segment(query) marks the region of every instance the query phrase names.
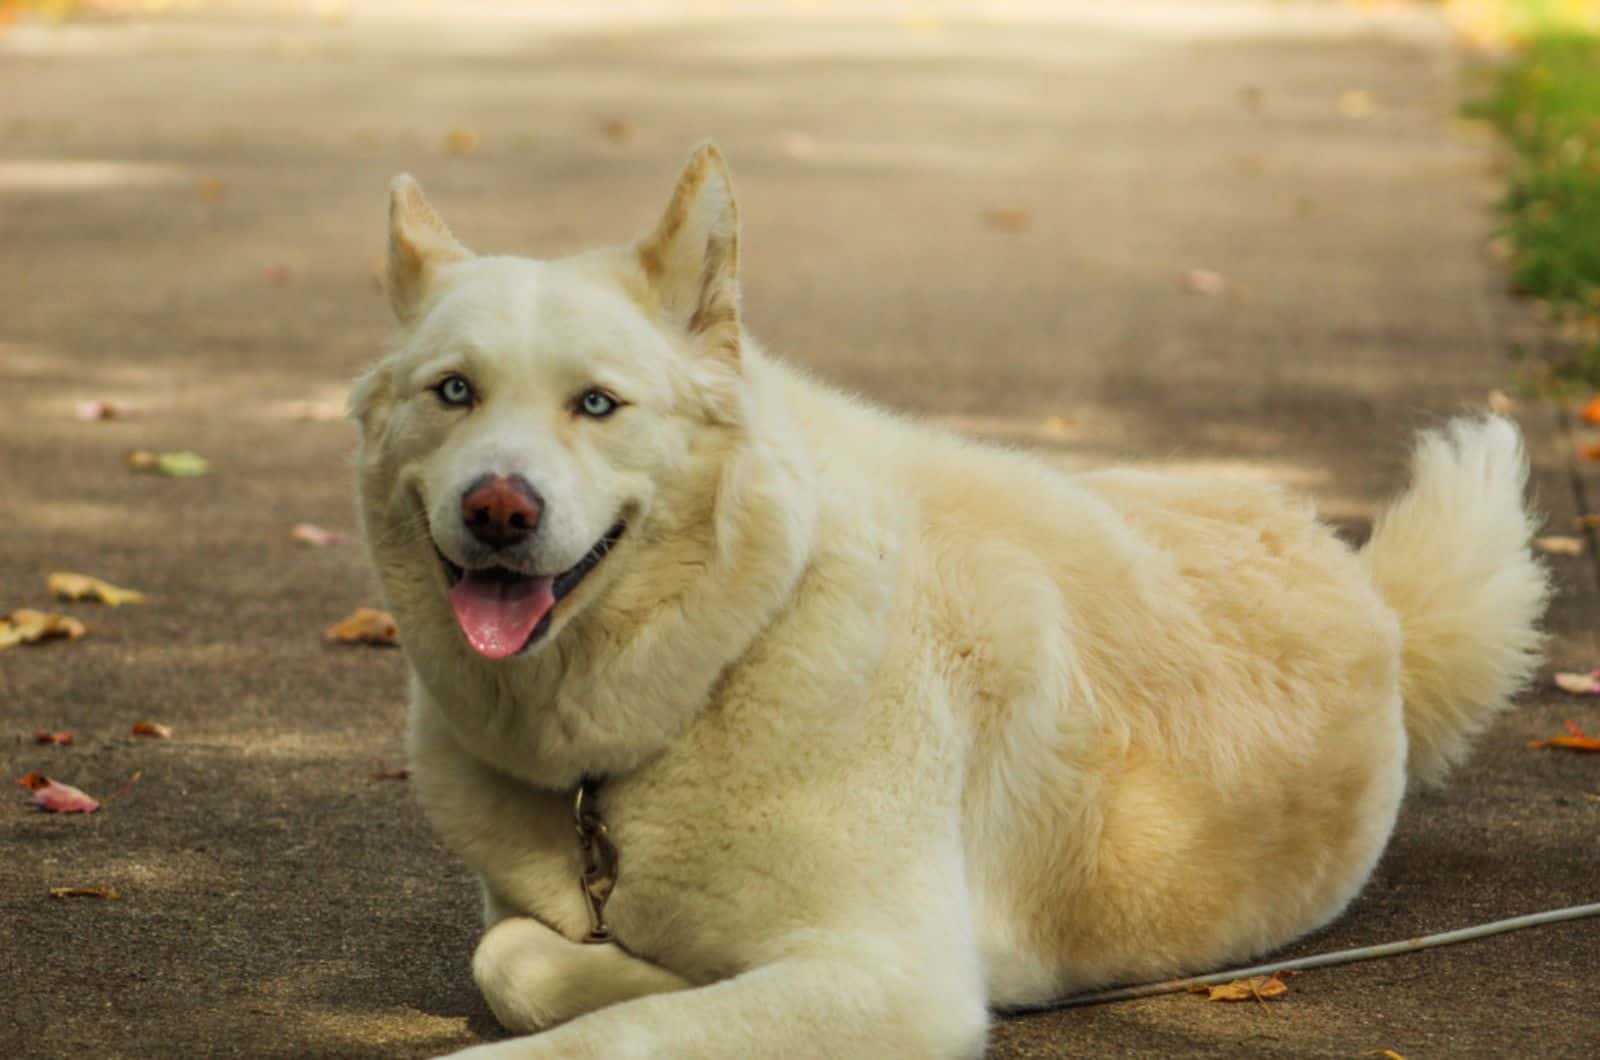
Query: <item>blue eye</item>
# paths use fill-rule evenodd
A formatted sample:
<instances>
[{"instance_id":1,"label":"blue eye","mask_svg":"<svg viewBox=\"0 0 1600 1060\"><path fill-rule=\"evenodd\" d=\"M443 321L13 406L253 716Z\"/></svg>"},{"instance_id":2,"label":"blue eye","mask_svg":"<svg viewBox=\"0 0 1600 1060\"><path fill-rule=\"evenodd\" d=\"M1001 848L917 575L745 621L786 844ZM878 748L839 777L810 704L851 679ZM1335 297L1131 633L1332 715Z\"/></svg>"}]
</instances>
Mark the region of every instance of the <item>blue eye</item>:
<instances>
[{"instance_id":1,"label":"blue eye","mask_svg":"<svg viewBox=\"0 0 1600 1060\"><path fill-rule=\"evenodd\" d=\"M443 403L450 406L464 407L472 405L475 396L471 384L462 376L453 374L443 379L434 389Z\"/></svg>"},{"instance_id":2,"label":"blue eye","mask_svg":"<svg viewBox=\"0 0 1600 1060\"><path fill-rule=\"evenodd\" d=\"M597 389L590 389L582 394L578 403L578 408L584 415L598 419L605 418L614 412L618 406L618 402L606 393Z\"/></svg>"}]
</instances>

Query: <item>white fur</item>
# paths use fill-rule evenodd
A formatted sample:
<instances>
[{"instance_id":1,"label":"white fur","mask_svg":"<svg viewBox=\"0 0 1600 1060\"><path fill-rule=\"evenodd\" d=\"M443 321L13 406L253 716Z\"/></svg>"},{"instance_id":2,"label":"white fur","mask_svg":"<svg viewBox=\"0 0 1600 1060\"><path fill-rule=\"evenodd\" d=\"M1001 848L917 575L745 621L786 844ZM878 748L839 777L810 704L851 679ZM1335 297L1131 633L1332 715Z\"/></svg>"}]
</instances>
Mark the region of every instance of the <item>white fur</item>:
<instances>
[{"instance_id":1,"label":"white fur","mask_svg":"<svg viewBox=\"0 0 1600 1060\"><path fill-rule=\"evenodd\" d=\"M1275 947L1334 918L1364 884L1390 833L1411 768L1429 777L1454 760L1533 667L1546 578L1528 554L1523 460L1514 429L1503 420L1459 421L1419 445L1414 482L1359 556L1336 540L1304 504L1270 489L1111 471L1078 476L905 421L826 388L763 354L747 335L696 338L685 317L736 306L736 250L726 170L704 150L687 170L652 257L629 248L555 262L417 257L403 202L392 285L405 326L393 352L356 389L365 530L414 672L411 741L417 794L440 835L483 879L487 929L472 971L499 1019L525 1036L469 1052L520 1057L966 1057L983 1051L988 1005L1030 1002L1113 982L1203 970ZM475 657L450 619L434 543L450 547L453 491L482 470L526 474L547 496L550 563L570 562L621 511L630 528L615 550L559 609L550 640L504 663ZM620 855L620 882L606 910L621 943L587 946L569 790L584 775L606 777L598 801ZM487 398L469 413L445 409L423 388L442 364L470 373ZM611 419L587 423L560 412L574 390L599 380L631 402Z\"/></svg>"}]
</instances>

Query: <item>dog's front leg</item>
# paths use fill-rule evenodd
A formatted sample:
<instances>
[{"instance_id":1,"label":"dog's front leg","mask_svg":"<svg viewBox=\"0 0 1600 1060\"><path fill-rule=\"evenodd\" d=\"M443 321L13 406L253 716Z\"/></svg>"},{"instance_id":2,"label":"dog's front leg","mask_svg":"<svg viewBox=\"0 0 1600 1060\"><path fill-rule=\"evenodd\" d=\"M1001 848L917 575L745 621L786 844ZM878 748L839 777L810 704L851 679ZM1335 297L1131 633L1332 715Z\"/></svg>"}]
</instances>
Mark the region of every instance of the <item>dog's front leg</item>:
<instances>
[{"instance_id":1,"label":"dog's front leg","mask_svg":"<svg viewBox=\"0 0 1600 1060\"><path fill-rule=\"evenodd\" d=\"M602 1007L642 996L687 988L690 984L674 974L632 956L615 945L574 942L531 918L512 915L494 924L482 938L473 959L473 977L500 1024L518 1033L540 1031Z\"/></svg>"},{"instance_id":2,"label":"dog's front leg","mask_svg":"<svg viewBox=\"0 0 1600 1060\"><path fill-rule=\"evenodd\" d=\"M839 1058L959 1058L980 1056L984 1047L987 1013L974 957L966 969L904 961L908 954L875 954L865 950L846 959L790 958L704 987L644 997L574 1019L549 1032L469 1049L455 1056L475 1060L627 1060L631 1058L678 1058L700 1060L747 1060L752 1057Z\"/></svg>"}]
</instances>

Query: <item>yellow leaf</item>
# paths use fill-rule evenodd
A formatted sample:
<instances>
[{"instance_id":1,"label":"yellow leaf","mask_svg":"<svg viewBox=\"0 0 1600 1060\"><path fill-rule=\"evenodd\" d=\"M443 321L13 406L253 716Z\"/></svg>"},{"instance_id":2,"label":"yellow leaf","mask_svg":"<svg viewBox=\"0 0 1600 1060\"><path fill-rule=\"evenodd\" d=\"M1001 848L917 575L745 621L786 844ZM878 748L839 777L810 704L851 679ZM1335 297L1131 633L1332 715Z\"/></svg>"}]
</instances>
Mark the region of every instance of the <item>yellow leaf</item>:
<instances>
[{"instance_id":1,"label":"yellow leaf","mask_svg":"<svg viewBox=\"0 0 1600 1060\"><path fill-rule=\"evenodd\" d=\"M328 628L325 633L325 640L337 643L361 643L379 646L398 645L398 629L393 619L387 612L369 608L359 608L343 619Z\"/></svg>"},{"instance_id":2,"label":"yellow leaf","mask_svg":"<svg viewBox=\"0 0 1600 1060\"><path fill-rule=\"evenodd\" d=\"M0 617L0 650L24 643L32 643L55 638L76 639L85 634L86 628L79 620L56 613L44 612L27 609L20 609Z\"/></svg>"},{"instance_id":3,"label":"yellow leaf","mask_svg":"<svg viewBox=\"0 0 1600 1060\"><path fill-rule=\"evenodd\" d=\"M127 603L144 603L147 597L142 592L121 588L99 579L82 574L66 572L56 572L49 575L47 581L47 591L57 598L74 601L95 600L112 607L117 607Z\"/></svg>"},{"instance_id":4,"label":"yellow leaf","mask_svg":"<svg viewBox=\"0 0 1600 1060\"><path fill-rule=\"evenodd\" d=\"M1581 538L1567 535L1549 535L1535 538L1533 542L1536 549L1542 552L1554 555L1577 556L1582 554L1584 550L1584 544Z\"/></svg>"},{"instance_id":5,"label":"yellow leaf","mask_svg":"<svg viewBox=\"0 0 1600 1060\"><path fill-rule=\"evenodd\" d=\"M1258 976L1215 985L1195 987L1192 992L1205 992L1207 1001L1222 1002L1237 1002L1275 998L1287 993L1289 989L1278 973L1271 976Z\"/></svg>"}]
</instances>

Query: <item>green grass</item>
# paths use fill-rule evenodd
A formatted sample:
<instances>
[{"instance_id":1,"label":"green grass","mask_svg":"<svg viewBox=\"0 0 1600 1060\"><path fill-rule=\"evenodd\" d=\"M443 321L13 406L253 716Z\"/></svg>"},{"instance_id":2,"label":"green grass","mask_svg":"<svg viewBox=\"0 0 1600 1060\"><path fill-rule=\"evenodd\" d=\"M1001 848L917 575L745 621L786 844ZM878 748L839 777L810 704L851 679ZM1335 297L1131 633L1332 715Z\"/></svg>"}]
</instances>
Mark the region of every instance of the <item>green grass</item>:
<instances>
[{"instance_id":1,"label":"green grass","mask_svg":"<svg viewBox=\"0 0 1600 1060\"><path fill-rule=\"evenodd\" d=\"M1494 122L1515 149L1516 161L1502 209L1513 249L1512 270L1517 287L1550 303L1563 334L1557 371L1600 385L1600 36L1575 31L1552 31L1531 37L1518 56L1495 74L1489 94L1472 108L1474 114Z\"/></svg>"}]
</instances>

